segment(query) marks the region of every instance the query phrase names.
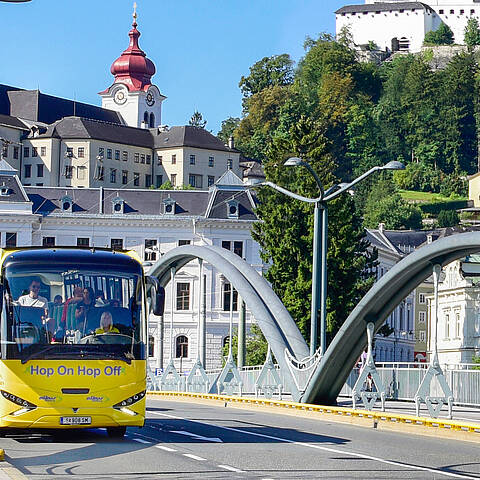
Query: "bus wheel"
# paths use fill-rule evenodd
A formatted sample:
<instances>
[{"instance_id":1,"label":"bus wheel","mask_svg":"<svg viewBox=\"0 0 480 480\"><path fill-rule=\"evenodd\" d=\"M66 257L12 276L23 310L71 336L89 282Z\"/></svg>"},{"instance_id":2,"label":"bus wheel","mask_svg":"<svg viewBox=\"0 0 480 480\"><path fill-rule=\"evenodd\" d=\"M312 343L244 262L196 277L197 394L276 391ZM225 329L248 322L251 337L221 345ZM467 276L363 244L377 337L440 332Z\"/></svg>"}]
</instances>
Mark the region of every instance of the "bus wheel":
<instances>
[{"instance_id":1,"label":"bus wheel","mask_svg":"<svg viewBox=\"0 0 480 480\"><path fill-rule=\"evenodd\" d=\"M114 438L121 438L125 435L127 426L121 426L119 427L107 427L107 433L109 437Z\"/></svg>"}]
</instances>

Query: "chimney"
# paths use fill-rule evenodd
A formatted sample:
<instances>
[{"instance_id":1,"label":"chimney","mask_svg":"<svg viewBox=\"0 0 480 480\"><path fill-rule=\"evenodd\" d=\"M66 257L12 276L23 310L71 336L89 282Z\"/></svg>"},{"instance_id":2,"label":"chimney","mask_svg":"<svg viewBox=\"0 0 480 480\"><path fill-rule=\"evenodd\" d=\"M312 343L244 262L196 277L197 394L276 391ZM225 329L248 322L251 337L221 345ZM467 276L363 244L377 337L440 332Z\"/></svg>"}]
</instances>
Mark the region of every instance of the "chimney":
<instances>
[{"instance_id":1,"label":"chimney","mask_svg":"<svg viewBox=\"0 0 480 480\"><path fill-rule=\"evenodd\" d=\"M230 149L234 149L235 147L234 139L233 135L229 137L228 142L228 146Z\"/></svg>"}]
</instances>

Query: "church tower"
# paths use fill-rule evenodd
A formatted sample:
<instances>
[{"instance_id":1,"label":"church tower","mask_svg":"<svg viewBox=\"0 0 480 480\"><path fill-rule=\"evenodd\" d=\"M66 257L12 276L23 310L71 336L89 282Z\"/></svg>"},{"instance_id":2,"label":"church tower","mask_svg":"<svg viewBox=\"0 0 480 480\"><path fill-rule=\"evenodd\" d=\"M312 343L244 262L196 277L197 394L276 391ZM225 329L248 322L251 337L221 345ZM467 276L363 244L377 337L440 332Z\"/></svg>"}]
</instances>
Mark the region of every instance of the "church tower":
<instances>
[{"instance_id":1,"label":"church tower","mask_svg":"<svg viewBox=\"0 0 480 480\"><path fill-rule=\"evenodd\" d=\"M159 88L151 83L151 78L155 73L156 69L152 61L147 58L145 52L139 48L138 40L141 34L137 29L137 16L135 3L132 27L129 33L130 41L129 46L111 66L111 72L114 76L114 83L104 91L98 93L102 98L102 107L119 112L128 126L143 128L153 128L161 125L161 104L166 97L161 94Z\"/></svg>"}]
</instances>

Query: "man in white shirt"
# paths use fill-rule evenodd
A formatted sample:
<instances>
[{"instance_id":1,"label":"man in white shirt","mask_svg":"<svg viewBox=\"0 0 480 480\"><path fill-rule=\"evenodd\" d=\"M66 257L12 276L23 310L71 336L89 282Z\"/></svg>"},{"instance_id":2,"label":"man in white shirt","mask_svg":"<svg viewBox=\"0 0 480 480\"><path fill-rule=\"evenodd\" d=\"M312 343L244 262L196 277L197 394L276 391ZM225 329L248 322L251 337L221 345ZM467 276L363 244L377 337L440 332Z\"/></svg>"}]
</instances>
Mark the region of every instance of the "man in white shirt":
<instances>
[{"instance_id":1,"label":"man in white shirt","mask_svg":"<svg viewBox=\"0 0 480 480\"><path fill-rule=\"evenodd\" d=\"M39 295L40 287L41 285L39 279L33 279L30 284L29 289L30 290L29 294L20 296L18 300L18 304L23 306L27 306L43 308L48 308L48 301L46 298Z\"/></svg>"}]
</instances>

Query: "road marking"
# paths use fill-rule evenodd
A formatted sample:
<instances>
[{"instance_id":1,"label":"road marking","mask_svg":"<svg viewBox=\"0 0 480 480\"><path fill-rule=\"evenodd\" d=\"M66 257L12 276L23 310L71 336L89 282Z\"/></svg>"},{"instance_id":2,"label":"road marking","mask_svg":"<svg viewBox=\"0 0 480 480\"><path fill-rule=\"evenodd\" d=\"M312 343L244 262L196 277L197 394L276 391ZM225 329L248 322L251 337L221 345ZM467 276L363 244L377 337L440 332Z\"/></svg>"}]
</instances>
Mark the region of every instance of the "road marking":
<instances>
[{"instance_id":1,"label":"road marking","mask_svg":"<svg viewBox=\"0 0 480 480\"><path fill-rule=\"evenodd\" d=\"M192 459L199 461L206 461L206 459L202 457L197 456L193 454L184 453L183 456L185 456Z\"/></svg>"},{"instance_id":2,"label":"road marking","mask_svg":"<svg viewBox=\"0 0 480 480\"><path fill-rule=\"evenodd\" d=\"M246 473L243 470L233 467L226 465L218 465L219 468L222 468L233 472L242 473Z\"/></svg>"},{"instance_id":3,"label":"road marking","mask_svg":"<svg viewBox=\"0 0 480 480\"><path fill-rule=\"evenodd\" d=\"M219 443L223 443L221 439L216 437L206 437L198 435L197 434L185 431L170 431L170 433L172 433L189 436L190 437L199 440L214 442Z\"/></svg>"},{"instance_id":4,"label":"road marking","mask_svg":"<svg viewBox=\"0 0 480 480\"><path fill-rule=\"evenodd\" d=\"M151 442L138 438L133 438L132 440L140 443L147 444L151 444Z\"/></svg>"},{"instance_id":5,"label":"road marking","mask_svg":"<svg viewBox=\"0 0 480 480\"><path fill-rule=\"evenodd\" d=\"M449 477L473 480L478 480L478 477L473 477L466 475L447 472L443 470L404 463L372 456L360 453L312 444L303 442L299 442L285 438L248 431L243 430L231 427L227 427L176 416L153 411L151 413L161 416L178 419L195 423L204 424L225 430L268 439L277 441L316 449L337 454L341 454L363 459L375 461L381 463L395 466L413 470L426 471L432 473Z\"/></svg>"},{"instance_id":6,"label":"road marking","mask_svg":"<svg viewBox=\"0 0 480 480\"><path fill-rule=\"evenodd\" d=\"M160 445L156 445L155 447L163 450L169 452L176 452L177 450L172 448Z\"/></svg>"}]
</instances>

